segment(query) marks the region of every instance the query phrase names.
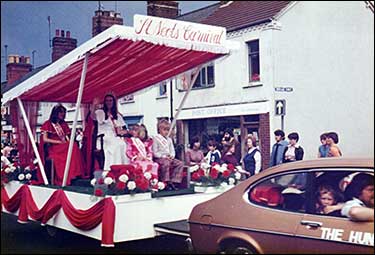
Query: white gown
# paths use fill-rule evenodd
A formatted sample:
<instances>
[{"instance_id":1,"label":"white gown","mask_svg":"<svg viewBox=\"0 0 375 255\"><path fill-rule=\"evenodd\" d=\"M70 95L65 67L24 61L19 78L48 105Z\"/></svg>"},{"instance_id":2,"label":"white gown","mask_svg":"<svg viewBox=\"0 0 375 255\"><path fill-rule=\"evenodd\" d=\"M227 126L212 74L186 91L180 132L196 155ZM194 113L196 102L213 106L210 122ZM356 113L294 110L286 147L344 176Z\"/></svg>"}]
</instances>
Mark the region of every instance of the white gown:
<instances>
[{"instance_id":1,"label":"white gown","mask_svg":"<svg viewBox=\"0 0 375 255\"><path fill-rule=\"evenodd\" d=\"M104 170L110 170L110 166L113 165L128 164L129 160L126 155L126 150L127 146L125 141L121 138L116 135L115 127L121 127L126 125L121 115L119 113L116 120L112 121L109 117L106 121L104 111L101 109L95 111L96 119L98 122L98 135L104 134L103 141L103 147L105 159L104 162Z\"/></svg>"}]
</instances>

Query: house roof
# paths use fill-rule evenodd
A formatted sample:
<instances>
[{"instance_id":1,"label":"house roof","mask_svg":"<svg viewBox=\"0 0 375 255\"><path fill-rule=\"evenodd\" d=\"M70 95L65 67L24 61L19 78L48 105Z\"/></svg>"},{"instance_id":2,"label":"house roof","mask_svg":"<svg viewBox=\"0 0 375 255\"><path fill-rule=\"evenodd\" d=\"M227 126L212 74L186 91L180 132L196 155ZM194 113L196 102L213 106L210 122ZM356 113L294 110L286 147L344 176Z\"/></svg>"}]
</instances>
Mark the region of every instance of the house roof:
<instances>
[{"instance_id":1,"label":"house roof","mask_svg":"<svg viewBox=\"0 0 375 255\"><path fill-rule=\"evenodd\" d=\"M178 19L182 19L193 22L199 22L205 24L226 27L227 31L232 31L258 24L270 21L270 19L276 15L290 3L290 1L229 1L228 3L221 6L219 3L179 16Z\"/></svg>"},{"instance_id":2,"label":"house roof","mask_svg":"<svg viewBox=\"0 0 375 255\"><path fill-rule=\"evenodd\" d=\"M30 72L21 77L21 78L10 84L9 84L6 82L8 81L2 83L2 88L2 93L4 93L17 86L21 83L29 78L35 74L39 72L49 65L52 63L50 63L36 68L34 69ZM4 86L3 84L4 83Z\"/></svg>"}]
</instances>

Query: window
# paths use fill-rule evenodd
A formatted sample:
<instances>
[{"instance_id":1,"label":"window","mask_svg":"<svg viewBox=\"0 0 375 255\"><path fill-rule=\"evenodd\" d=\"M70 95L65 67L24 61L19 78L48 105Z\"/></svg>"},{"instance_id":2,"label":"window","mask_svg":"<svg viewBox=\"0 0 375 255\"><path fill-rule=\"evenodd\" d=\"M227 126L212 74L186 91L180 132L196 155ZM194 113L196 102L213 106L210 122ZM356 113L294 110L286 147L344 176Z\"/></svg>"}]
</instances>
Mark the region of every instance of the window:
<instances>
[{"instance_id":1,"label":"window","mask_svg":"<svg viewBox=\"0 0 375 255\"><path fill-rule=\"evenodd\" d=\"M211 63L201 69L193 86L193 88L199 88L210 87L214 86L214 65L215 64Z\"/></svg>"},{"instance_id":2,"label":"window","mask_svg":"<svg viewBox=\"0 0 375 255\"><path fill-rule=\"evenodd\" d=\"M128 131L129 130L135 125L143 122L143 116L126 116L128 117L123 117L124 120L127 126Z\"/></svg>"},{"instance_id":3,"label":"window","mask_svg":"<svg viewBox=\"0 0 375 255\"><path fill-rule=\"evenodd\" d=\"M160 83L158 91L158 96L157 96L158 98L163 97L167 97L167 81L164 81Z\"/></svg>"},{"instance_id":4,"label":"window","mask_svg":"<svg viewBox=\"0 0 375 255\"><path fill-rule=\"evenodd\" d=\"M135 102L134 99L134 95L132 94L128 95L127 95L119 99L119 102L123 104L127 103L131 103Z\"/></svg>"},{"instance_id":5,"label":"window","mask_svg":"<svg viewBox=\"0 0 375 255\"><path fill-rule=\"evenodd\" d=\"M254 203L262 206L289 211L300 212L305 212L305 205L306 195L305 197L306 187L307 173L296 173L292 174L286 174L269 179L266 180L258 184L250 190L249 195L249 200Z\"/></svg>"},{"instance_id":6,"label":"window","mask_svg":"<svg viewBox=\"0 0 375 255\"><path fill-rule=\"evenodd\" d=\"M249 57L248 55L249 67L249 80L250 82L259 81L260 79L260 63L259 58L260 60L259 51L259 40L255 40L247 43L248 45L248 49Z\"/></svg>"}]
</instances>

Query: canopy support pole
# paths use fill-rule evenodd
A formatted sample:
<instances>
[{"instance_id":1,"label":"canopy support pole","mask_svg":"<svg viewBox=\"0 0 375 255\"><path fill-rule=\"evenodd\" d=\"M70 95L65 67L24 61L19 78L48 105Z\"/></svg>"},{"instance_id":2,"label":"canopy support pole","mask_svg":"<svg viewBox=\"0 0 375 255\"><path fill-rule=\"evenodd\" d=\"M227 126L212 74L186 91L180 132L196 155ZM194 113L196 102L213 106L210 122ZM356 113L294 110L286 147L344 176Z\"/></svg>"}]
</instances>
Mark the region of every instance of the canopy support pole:
<instances>
[{"instance_id":1,"label":"canopy support pole","mask_svg":"<svg viewBox=\"0 0 375 255\"><path fill-rule=\"evenodd\" d=\"M192 88L198 76L203 65L201 65L197 67L198 69L197 74L196 72L190 82L189 86L182 99L180 103L176 113L174 117L173 118L170 129L168 134L168 138L170 136L172 131L174 128L176 124L177 118L186 100L188 95L189 95Z\"/></svg>"},{"instance_id":2,"label":"canopy support pole","mask_svg":"<svg viewBox=\"0 0 375 255\"><path fill-rule=\"evenodd\" d=\"M22 102L20 98L18 97L17 96L17 101L22 114L23 118L28 134L29 137L31 141L32 147L38 161L39 168L41 172L43 180L45 185L48 185L48 180L45 173L44 167L42 163L40 155L38 149L37 149L35 140L31 130L29 122Z\"/></svg>"},{"instance_id":3,"label":"canopy support pole","mask_svg":"<svg viewBox=\"0 0 375 255\"><path fill-rule=\"evenodd\" d=\"M78 114L80 110L81 101L82 97L85 80L87 70L87 66L88 58L89 53L86 53L84 59L83 65L83 69L81 75L79 90L77 97L76 107L74 119L69 143L69 147L68 151L66 164L65 166L62 187L66 186L66 183L69 171L70 166L73 147L75 140L75 136L78 117Z\"/></svg>"}]
</instances>

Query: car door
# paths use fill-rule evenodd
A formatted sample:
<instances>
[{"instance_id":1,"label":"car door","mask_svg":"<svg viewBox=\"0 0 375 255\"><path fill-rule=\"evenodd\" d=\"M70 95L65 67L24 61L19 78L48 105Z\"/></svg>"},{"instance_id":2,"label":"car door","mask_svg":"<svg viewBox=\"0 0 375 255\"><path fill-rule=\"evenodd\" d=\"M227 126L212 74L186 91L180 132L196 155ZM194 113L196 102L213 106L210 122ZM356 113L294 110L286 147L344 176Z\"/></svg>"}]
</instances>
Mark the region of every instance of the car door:
<instances>
[{"instance_id":1,"label":"car door","mask_svg":"<svg viewBox=\"0 0 375 255\"><path fill-rule=\"evenodd\" d=\"M312 210L307 210L307 212L299 223L296 234L299 246L299 252L304 253L344 253L351 254L374 253L374 222L356 222L348 219L348 218L341 216L340 211L335 215L318 214ZM332 168L329 172L321 171L317 171L312 176L320 176L329 175L329 178L325 178L324 183L328 182L332 185L336 187L339 191L344 192L343 184L346 180L347 177L342 176L352 176L354 172L352 171L332 171ZM307 193L311 194L310 200L313 200L313 194L317 194L316 187L322 183L318 181L318 185L316 185L317 181L312 181L307 187ZM312 206L317 201L310 201Z\"/></svg>"},{"instance_id":2,"label":"car door","mask_svg":"<svg viewBox=\"0 0 375 255\"><path fill-rule=\"evenodd\" d=\"M305 173L283 173L276 176L272 176L257 183L250 188L248 194L248 199L250 203L247 207L242 207L242 214L248 216L248 224L242 224L248 229L248 233L261 249L263 253L294 253L296 245L294 241L295 233L300 223L303 219L304 213L304 205Z\"/></svg>"}]
</instances>

